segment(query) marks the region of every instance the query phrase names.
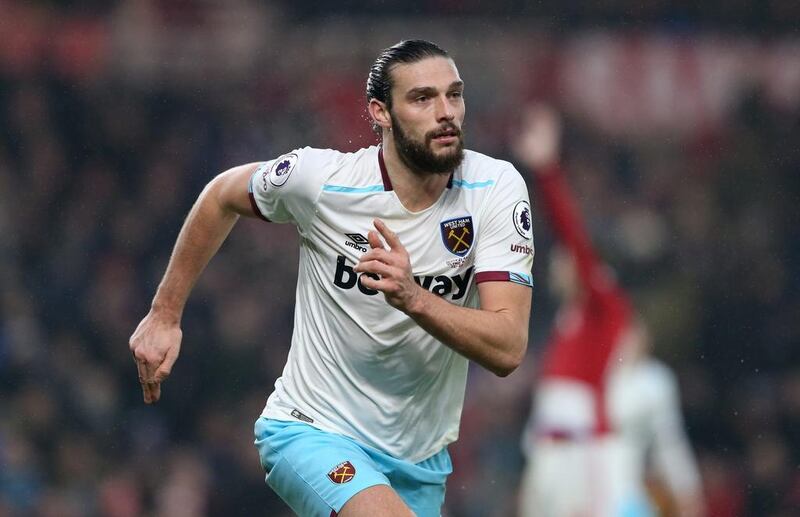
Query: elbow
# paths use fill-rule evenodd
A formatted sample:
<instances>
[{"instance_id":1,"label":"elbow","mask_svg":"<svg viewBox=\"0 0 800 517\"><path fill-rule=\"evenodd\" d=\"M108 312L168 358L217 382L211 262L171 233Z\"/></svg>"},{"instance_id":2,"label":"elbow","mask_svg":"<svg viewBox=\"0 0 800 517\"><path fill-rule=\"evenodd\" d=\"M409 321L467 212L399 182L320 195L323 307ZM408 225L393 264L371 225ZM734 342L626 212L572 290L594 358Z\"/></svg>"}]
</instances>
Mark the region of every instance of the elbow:
<instances>
[{"instance_id":1,"label":"elbow","mask_svg":"<svg viewBox=\"0 0 800 517\"><path fill-rule=\"evenodd\" d=\"M504 378L508 376L516 370L521 364L523 360L508 360L498 364L494 365L491 370L495 375L499 377Z\"/></svg>"},{"instance_id":2,"label":"elbow","mask_svg":"<svg viewBox=\"0 0 800 517\"><path fill-rule=\"evenodd\" d=\"M201 195L210 199L219 210L231 216L241 215L252 216L260 215L252 204L248 187L250 179L255 169L255 164L248 164L230 169L218 175L209 182Z\"/></svg>"},{"instance_id":3,"label":"elbow","mask_svg":"<svg viewBox=\"0 0 800 517\"><path fill-rule=\"evenodd\" d=\"M504 378L510 375L520 365L507 364L509 365L498 365L492 368L492 373L494 373L497 377Z\"/></svg>"},{"instance_id":4,"label":"elbow","mask_svg":"<svg viewBox=\"0 0 800 517\"><path fill-rule=\"evenodd\" d=\"M503 378L508 376L516 370L523 362L526 354L527 346L527 338L518 343L499 360L491 369L492 372L499 377Z\"/></svg>"},{"instance_id":5,"label":"elbow","mask_svg":"<svg viewBox=\"0 0 800 517\"><path fill-rule=\"evenodd\" d=\"M225 183L226 179L225 173L223 173L218 175L209 182L205 186L199 197L201 199L208 203L212 203L218 210L223 211L228 209L224 196L226 189Z\"/></svg>"}]
</instances>

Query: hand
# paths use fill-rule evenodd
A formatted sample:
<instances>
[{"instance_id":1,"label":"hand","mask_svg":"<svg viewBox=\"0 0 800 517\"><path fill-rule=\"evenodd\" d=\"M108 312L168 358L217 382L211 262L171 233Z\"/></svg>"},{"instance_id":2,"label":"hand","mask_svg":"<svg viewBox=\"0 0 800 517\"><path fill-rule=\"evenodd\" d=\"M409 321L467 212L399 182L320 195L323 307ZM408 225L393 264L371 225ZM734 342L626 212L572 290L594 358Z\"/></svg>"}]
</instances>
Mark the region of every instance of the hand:
<instances>
[{"instance_id":1,"label":"hand","mask_svg":"<svg viewBox=\"0 0 800 517\"><path fill-rule=\"evenodd\" d=\"M168 377L180 351L182 332L177 324L163 318L151 311L140 323L129 340L129 346L137 365L139 380L143 390L144 402L148 404L157 402L160 397L160 385Z\"/></svg>"},{"instance_id":2,"label":"hand","mask_svg":"<svg viewBox=\"0 0 800 517\"><path fill-rule=\"evenodd\" d=\"M372 223L389 246L389 250L385 248L377 232L370 230L368 234L368 240L372 249L362 255L358 263L354 268L356 272L370 273L380 276L379 280L365 275L361 277L361 282L365 287L383 292L388 303L394 307L406 313L414 312L421 301L423 292L421 287L414 281L408 253L395 233L387 227L381 219L375 219Z\"/></svg>"},{"instance_id":3,"label":"hand","mask_svg":"<svg viewBox=\"0 0 800 517\"><path fill-rule=\"evenodd\" d=\"M522 119L516 139L513 144L513 149L519 161L530 170L539 173L546 171L549 165L554 165L559 159L561 135L561 124L559 115L553 108L542 104L538 104L527 107L524 111Z\"/></svg>"},{"instance_id":4,"label":"hand","mask_svg":"<svg viewBox=\"0 0 800 517\"><path fill-rule=\"evenodd\" d=\"M678 515L686 517L703 517L706 515L705 504L702 495L694 493L676 497L677 501Z\"/></svg>"}]
</instances>

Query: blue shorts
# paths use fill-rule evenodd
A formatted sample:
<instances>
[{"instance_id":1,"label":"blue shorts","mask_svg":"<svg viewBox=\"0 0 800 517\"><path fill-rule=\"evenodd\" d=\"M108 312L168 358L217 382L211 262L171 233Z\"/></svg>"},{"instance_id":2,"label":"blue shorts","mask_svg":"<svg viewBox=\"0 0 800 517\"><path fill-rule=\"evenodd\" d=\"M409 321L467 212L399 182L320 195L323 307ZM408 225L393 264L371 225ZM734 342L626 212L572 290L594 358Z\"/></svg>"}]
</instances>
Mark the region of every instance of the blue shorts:
<instances>
[{"instance_id":1,"label":"blue shorts","mask_svg":"<svg viewBox=\"0 0 800 517\"><path fill-rule=\"evenodd\" d=\"M338 513L348 500L363 489L380 484L391 486L418 517L439 517L444 500L446 478L452 471L452 464L446 448L430 458L415 464L401 460L344 436L323 431L304 423L274 420L261 417L255 423L255 444L259 453L261 464L267 473L266 482L300 517L329 517Z\"/></svg>"}]
</instances>

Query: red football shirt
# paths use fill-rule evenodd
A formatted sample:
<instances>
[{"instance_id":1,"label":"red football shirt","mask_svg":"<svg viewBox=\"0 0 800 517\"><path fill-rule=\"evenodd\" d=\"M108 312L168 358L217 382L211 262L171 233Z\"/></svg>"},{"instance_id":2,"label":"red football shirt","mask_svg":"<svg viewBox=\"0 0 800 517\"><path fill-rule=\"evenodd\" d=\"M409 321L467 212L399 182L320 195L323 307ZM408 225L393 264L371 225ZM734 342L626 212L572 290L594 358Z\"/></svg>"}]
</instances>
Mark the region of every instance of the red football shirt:
<instances>
[{"instance_id":1,"label":"red football shirt","mask_svg":"<svg viewBox=\"0 0 800 517\"><path fill-rule=\"evenodd\" d=\"M544 378L565 378L587 383L595 394L597 425L596 431L600 433L608 431L608 419L606 414L604 389L606 372L623 334L630 324L631 314L630 302L613 278L608 267L599 259L590 241L572 193L567 184L559 167L554 165L549 172L538 176L537 187L546 217L550 220L555 237L574 259L582 292L579 298L559 311L555 327L548 341L544 357L542 374Z\"/></svg>"}]
</instances>

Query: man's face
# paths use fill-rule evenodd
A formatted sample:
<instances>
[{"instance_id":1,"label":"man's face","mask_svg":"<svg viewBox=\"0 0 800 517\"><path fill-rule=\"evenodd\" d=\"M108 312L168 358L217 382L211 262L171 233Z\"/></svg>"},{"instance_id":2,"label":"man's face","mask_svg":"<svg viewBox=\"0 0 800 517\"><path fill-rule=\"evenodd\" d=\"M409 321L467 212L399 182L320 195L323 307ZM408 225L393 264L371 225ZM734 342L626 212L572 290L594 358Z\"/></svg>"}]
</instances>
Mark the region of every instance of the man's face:
<instances>
[{"instance_id":1,"label":"man's face","mask_svg":"<svg viewBox=\"0 0 800 517\"><path fill-rule=\"evenodd\" d=\"M463 162L464 146L462 128L465 112L463 93L463 83L452 60L441 57L432 57L413 63L396 65L390 72L393 78L391 118L393 136L398 155L409 168L418 173L450 173Z\"/></svg>"}]
</instances>

